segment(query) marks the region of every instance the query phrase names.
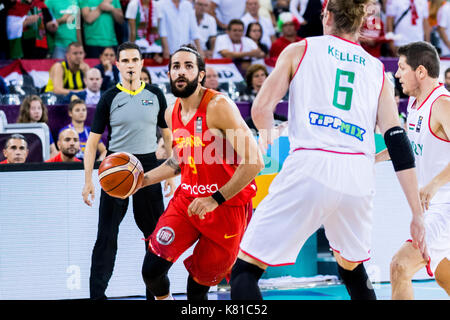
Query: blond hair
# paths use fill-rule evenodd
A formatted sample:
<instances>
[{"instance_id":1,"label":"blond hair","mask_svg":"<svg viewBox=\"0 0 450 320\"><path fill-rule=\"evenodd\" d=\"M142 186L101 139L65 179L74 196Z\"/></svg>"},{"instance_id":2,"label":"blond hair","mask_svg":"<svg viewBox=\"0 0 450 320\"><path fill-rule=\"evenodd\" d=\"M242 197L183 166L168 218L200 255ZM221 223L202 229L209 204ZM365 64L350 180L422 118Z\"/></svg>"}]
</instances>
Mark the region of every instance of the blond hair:
<instances>
[{"instance_id":1,"label":"blond hair","mask_svg":"<svg viewBox=\"0 0 450 320\"><path fill-rule=\"evenodd\" d=\"M364 18L366 14L366 5L372 2L372 0L328 0L326 9L334 14L334 19L335 31L338 33L347 33L352 34L358 32L363 22Z\"/></svg>"}]
</instances>

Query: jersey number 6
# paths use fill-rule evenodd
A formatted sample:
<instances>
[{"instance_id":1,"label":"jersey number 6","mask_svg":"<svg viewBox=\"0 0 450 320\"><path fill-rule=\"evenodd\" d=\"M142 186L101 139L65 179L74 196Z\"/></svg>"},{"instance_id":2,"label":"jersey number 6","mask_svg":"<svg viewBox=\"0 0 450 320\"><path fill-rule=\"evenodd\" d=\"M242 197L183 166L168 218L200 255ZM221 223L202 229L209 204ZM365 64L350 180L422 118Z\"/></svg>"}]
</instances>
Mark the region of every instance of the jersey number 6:
<instances>
[{"instance_id":1,"label":"jersey number 6","mask_svg":"<svg viewBox=\"0 0 450 320\"><path fill-rule=\"evenodd\" d=\"M347 77L347 83L354 84L355 73L350 71L346 71L339 69L337 69L335 85L333 101L333 105L338 108L344 110L350 110L351 106L353 91L351 87L346 86L342 86L340 83L343 76ZM345 95L345 99L344 104L339 103L339 94L341 91Z\"/></svg>"}]
</instances>

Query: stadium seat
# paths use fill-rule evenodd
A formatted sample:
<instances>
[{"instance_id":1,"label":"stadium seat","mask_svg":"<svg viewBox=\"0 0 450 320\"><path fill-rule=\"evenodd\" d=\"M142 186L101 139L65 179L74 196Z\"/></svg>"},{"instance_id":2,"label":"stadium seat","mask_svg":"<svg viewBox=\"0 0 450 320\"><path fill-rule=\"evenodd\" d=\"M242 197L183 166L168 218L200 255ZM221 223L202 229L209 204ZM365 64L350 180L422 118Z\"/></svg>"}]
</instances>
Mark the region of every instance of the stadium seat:
<instances>
[{"instance_id":1,"label":"stadium seat","mask_svg":"<svg viewBox=\"0 0 450 320\"><path fill-rule=\"evenodd\" d=\"M19 133L24 135L29 134L35 135L40 142L41 147L36 147L36 150L33 151L33 153L39 153L39 155L32 157L37 158L45 160L49 159L50 155L50 131L48 126L44 123L15 123L13 124L6 124L0 134L8 136L14 133Z\"/></svg>"},{"instance_id":2,"label":"stadium seat","mask_svg":"<svg viewBox=\"0 0 450 320\"><path fill-rule=\"evenodd\" d=\"M58 95L52 92L46 92L40 94L40 98L42 99L44 104L49 105L63 104L64 98L64 96L62 95Z\"/></svg>"},{"instance_id":3,"label":"stadium seat","mask_svg":"<svg viewBox=\"0 0 450 320\"><path fill-rule=\"evenodd\" d=\"M25 96L20 94L14 93L10 93L3 95L1 98L1 104L4 105L20 105L23 100Z\"/></svg>"},{"instance_id":4,"label":"stadium seat","mask_svg":"<svg viewBox=\"0 0 450 320\"><path fill-rule=\"evenodd\" d=\"M6 115L4 111L0 110L0 133L3 132L7 124L8 124Z\"/></svg>"},{"instance_id":5,"label":"stadium seat","mask_svg":"<svg viewBox=\"0 0 450 320\"><path fill-rule=\"evenodd\" d=\"M25 138L28 144L29 153L26 161L27 163L34 162L43 162L44 160L43 149L43 145L42 141L38 135L34 133L30 132L24 132L18 131L17 133L22 134ZM0 145L2 149L7 139L10 137L11 133L6 133L2 132L4 133L0 133ZM2 152L0 154L0 161L5 159Z\"/></svg>"}]
</instances>

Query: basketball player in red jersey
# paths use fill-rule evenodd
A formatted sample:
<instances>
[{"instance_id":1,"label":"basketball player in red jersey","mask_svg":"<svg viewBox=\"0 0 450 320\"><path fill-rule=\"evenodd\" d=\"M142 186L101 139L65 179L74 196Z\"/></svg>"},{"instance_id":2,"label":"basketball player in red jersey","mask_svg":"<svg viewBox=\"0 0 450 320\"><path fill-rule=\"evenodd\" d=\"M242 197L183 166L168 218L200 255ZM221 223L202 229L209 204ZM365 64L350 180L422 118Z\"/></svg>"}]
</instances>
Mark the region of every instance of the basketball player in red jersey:
<instances>
[{"instance_id":1,"label":"basketball player in red jersey","mask_svg":"<svg viewBox=\"0 0 450 320\"><path fill-rule=\"evenodd\" d=\"M240 241L243 235L251 209L251 201L256 193L255 177L264 167L262 156L252 135L235 104L227 97L215 91L202 86L205 76L205 64L197 51L192 46L183 46L171 56L169 64L169 76L173 94L178 97L174 106L167 109L165 115L166 122L173 133L173 156L160 166L146 173L144 179L144 186L157 183L168 178L181 174L181 183L150 238L149 247L144 260L142 272L147 288L159 299L171 299L167 272L180 255L197 242L193 254L184 261L189 274L187 286L187 300L206 300L209 287L216 285L229 274L238 254Z\"/></svg>"}]
</instances>

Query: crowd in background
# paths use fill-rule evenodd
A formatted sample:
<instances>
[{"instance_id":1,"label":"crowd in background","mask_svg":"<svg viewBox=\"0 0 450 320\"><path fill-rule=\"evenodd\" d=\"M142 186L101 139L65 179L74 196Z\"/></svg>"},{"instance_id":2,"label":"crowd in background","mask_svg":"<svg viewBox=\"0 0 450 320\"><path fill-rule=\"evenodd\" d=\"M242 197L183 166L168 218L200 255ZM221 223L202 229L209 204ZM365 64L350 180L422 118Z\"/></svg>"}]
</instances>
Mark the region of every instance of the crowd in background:
<instances>
[{"instance_id":1,"label":"crowd in background","mask_svg":"<svg viewBox=\"0 0 450 320\"><path fill-rule=\"evenodd\" d=\"M242 84L221 84L214 68L207 68L205 87L227 92L235 100L252 102L283 49L291 43L299 41L307 37L322 35L321 11L325 4L323 0L65 0L0 0L0 60L29 59L61 59L49 69L49 83L44 88L32 88L21 101L20 115L16 122L48 122L45 93L57 94L59 103L69 105L69 111L72 121L64 131L76 131L80 138L71 140L77 150L72 158L82 160L83 136L89 134L85 113L86 105L95 105L103 92L121 80L115 63L115 49L121 42L130 41L139 45L145 58L152 59L158 64L164 63L177 48L186 43L194 44L202 56L207 59L232 58L245 80ZM368 13L361 30L359 42L374 57L395 57L397 48L409 42L424 40L434 44L441 57L450 57L450 2L443 0L375 0L368 8ZM60 132L54 134L58 141L50 141L52 158L61 153ZM0 94L7 94L12 86L0 78ZM90 69L84 58L98 58L101 63ZM144 66L141 80L151 83L151 75ZM450 69L445 74L446 87L450 89ZM104 154L104 145L99 147L99 160ZM20 150L19 141L15 146L15 150Z\"/></svg>"}]
</instances>

